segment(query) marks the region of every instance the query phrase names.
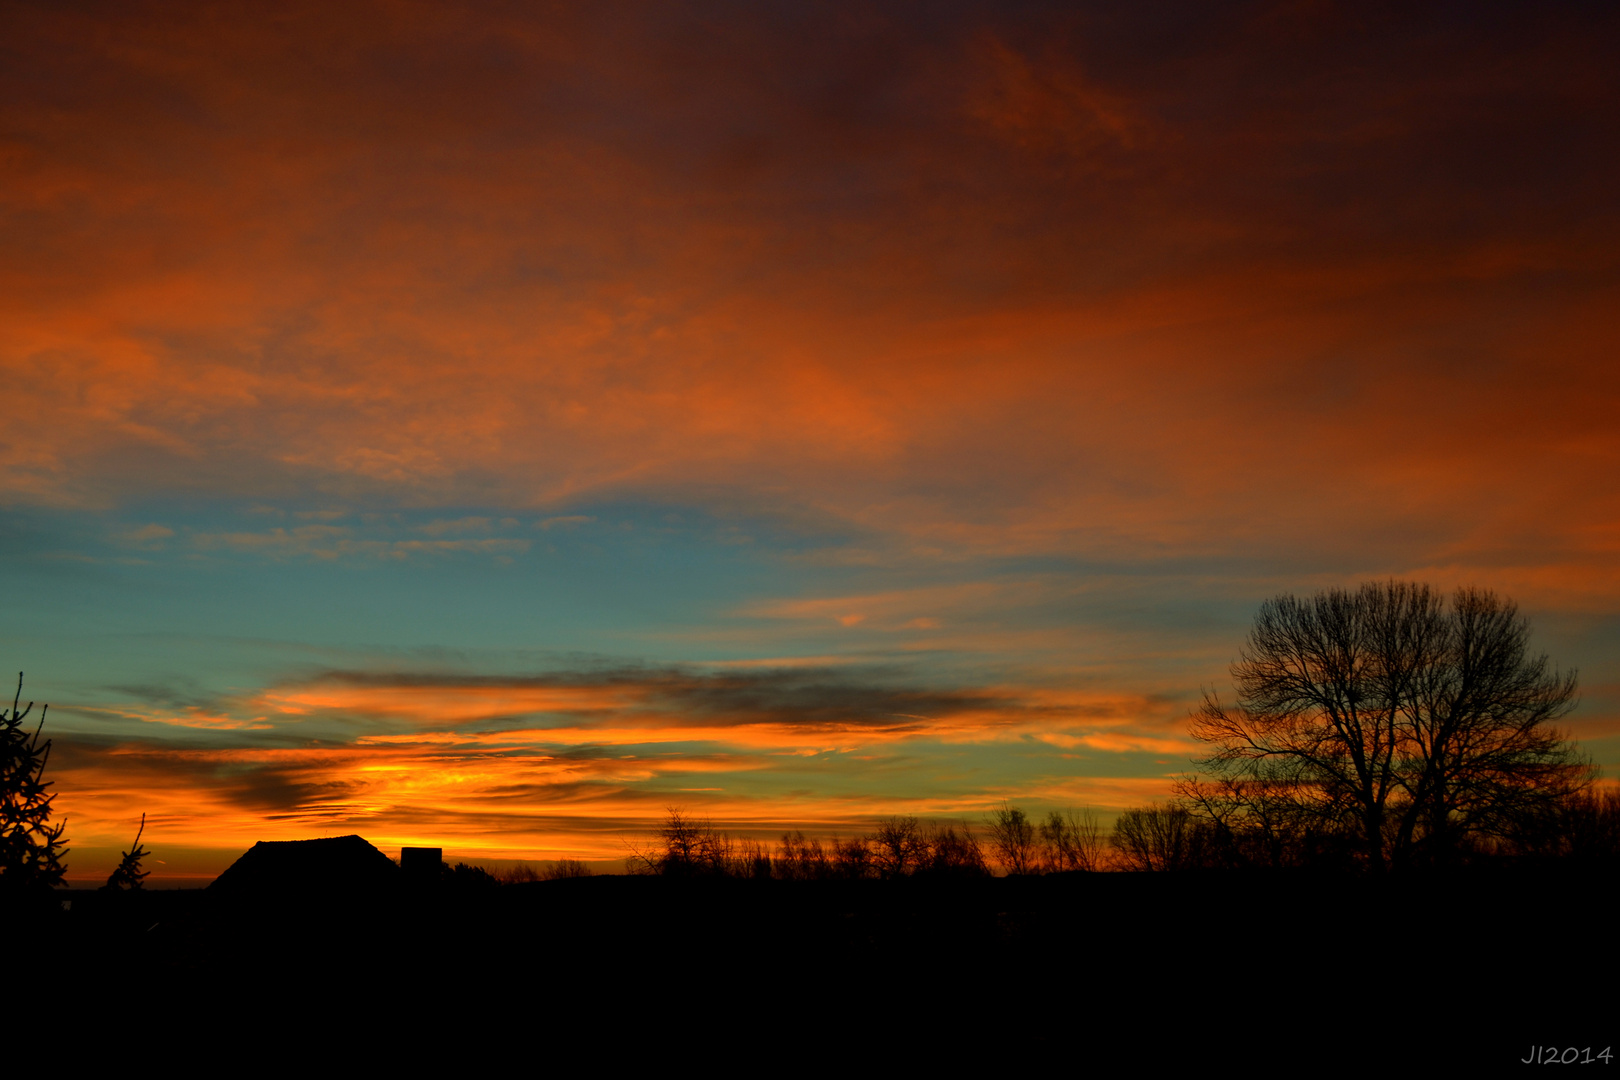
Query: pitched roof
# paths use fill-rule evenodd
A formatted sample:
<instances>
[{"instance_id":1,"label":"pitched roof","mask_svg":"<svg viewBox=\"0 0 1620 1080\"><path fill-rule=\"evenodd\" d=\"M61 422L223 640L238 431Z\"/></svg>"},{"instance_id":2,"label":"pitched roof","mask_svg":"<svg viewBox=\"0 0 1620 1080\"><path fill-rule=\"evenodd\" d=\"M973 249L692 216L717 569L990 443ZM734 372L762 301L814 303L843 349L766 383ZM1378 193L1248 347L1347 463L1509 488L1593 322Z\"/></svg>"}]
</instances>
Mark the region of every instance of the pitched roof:
<instances>
[{"instance_id":1,"label":"pitched roof","mask_svg":"<svg viewBox=\"0 0 1620 1080\"><path fill-rule=\"evenodd\" d=\"M353 890L387 888L397 883L400 873L399 866L359 835L292 841L259 841L220 875L210 886L211 891L234 894L300 892L315 889Z\"/></svg>"}]
</instances>

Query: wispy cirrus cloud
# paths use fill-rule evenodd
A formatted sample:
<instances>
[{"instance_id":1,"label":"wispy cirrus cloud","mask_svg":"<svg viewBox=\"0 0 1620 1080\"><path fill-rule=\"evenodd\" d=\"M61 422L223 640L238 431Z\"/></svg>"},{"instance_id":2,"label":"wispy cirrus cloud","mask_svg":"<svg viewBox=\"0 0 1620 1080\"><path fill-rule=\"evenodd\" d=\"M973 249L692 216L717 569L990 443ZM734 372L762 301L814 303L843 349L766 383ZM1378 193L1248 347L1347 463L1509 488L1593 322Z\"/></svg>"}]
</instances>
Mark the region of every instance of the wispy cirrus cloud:
<instances>
[{"instance_id":1,"label":"wispy cirrus cloud","mask_svg":"<svg viewBox=\"0 0 1620 1080\"><path fill-rule=\"evenodd\" d=\"M521 555L529 550L530 542L525 538L379 539L356 534L356 530L344 526L306 525L289 529L279 528L255 532L195 533L188 538L198 551L249 553L271 558L305 558L332 560L348 557L363 557L402 560L415 556L470 554L504 556Z\"/></svg>"}]
</instances>

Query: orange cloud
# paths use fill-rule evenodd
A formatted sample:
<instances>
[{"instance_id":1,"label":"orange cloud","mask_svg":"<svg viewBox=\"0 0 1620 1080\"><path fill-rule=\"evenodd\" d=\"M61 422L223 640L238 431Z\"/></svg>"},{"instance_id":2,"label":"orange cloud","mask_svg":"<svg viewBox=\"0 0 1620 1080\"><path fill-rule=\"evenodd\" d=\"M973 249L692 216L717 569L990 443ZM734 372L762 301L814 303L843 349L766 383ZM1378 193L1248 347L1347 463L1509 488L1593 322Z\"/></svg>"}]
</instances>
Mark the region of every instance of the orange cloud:
<instances>
[{"instance_id":1,"label":"orange cloud","mask_svg":"<svg viewBox=\"0 0 1620 1080\"><path fill-rule=\"evenodd\" d=\"M167 736L112 742L67 735L56 774L79 843L104 854L119 843L126 818L147 812L152 843L196 847L353 830L394 843L464 844L501 857L552 857L565 836L595 835L561 853L595 859L622 857L622 842L606 828L655 820L662 804L678 800L746 830L809 825L830 829L896 812L942 815L982 810L1013 790L1003 787L925 794L839 793L847 780L813 793L799 777L890 773L923 745L949 756L968 748L1001 745L1016 753L1028 738L1069 749L1158 750L1166 740L1121 729L1121 724L1152 723L1161 706L1064 691L1018 695L1010 688L944 693L885 686L849 673L791 668L745 673L621 672L587 681L341 675L255 693L211 716L198 708L163 719L142 708L124 713L171 729ZM299 732L360 720L368 726L346 738L308 738ZM224 747L196 741L201 733L238 742ZM544 716L557 719L540 727L525 721ZM232 723L233 710L255 719Z\"/></svg>"},{"instance_id":2,"label":"orange cloud","mask_svg":"<svg viewBox=\"0 0 1620 1080\"><path fill-rule=\"evenodd\" d=\"M1620 405L1612 33L1580 12L1425 11L1396 26L1303 8L1092 17L1060 5L821 20L740 4L720 22L633 4L608 13L376 2L281 4L273 21L247 11L33 6L10 11L0 64L0 371L14 423L0 443L0 503L101 519L118 556L372 572L519 561L609 531L613 503L710 511L780 576L645 634L730 665L557 680L347 677L275 681L206 703L109 705L64 771L63 794L86 838L125 843L140 776L156 787L152 839L332 828L602 856L609 822L653 820L685 770L722 783L692 798L728 820L849 822L870 811L958 813L996 792L1070 801L1163 790L1158 757L1175 757L1189 674L1218 671L1232 643L1207 639L1207 600L1388 576L1490 585L1542 610L1598 622L1620 602ZM938 657L940 688L827 675L854 657ZM152 508L175 503L254 508L252 524L191 527ZM105 743L113 714L143 721L135 743ZM810 772L838 753L863 762L832 778ZM968 783L964 747L996 762ZM1162 614L1150 635L1131 621L1148 607ZM1106 601L1118 619L1081 619Z\"/></svg>"},{"instance_id":3,"label":"orange cloud","mask_svg":"<svg viewBox=\"0 0 1620 1080\"><path fill-rule=\"evenodd\" d=\"M1356 548L1388 567L1535 557L1578 577L1611 561L1603 530L1620 512L1604 479L1615 461L1611 225L1573 193L1558 217L1505 180L1463 224L1446 224L1458 187L1491 183L1498 160L1447 134L1476 122L1468 75L1486 98L1544 79L1576 126L1608 115L1580 81L1592 53L1562 37L1563 58L1515 53L1490 66L1443 54L1373 77L1343 57L1356 38L1309 25L1286 40L1318 61L1280 112L1250 96L1274 55L1270 24L1233 28L1231 82L1212 84L1154 54L1131 63L1060 19L1040 43L972 15L868 70L835 38L788 46L763 11L736 26L759 52L717 54L695 27L665 29L707 63L715 85L669 94L666 42L593 20L378 5L364 17L293 5L275 30L237 21L32 12L16 28L32 83L8 97L10 250L28 255L0 273L0 371L34 431L0 455L11 497L87 504L136 488L286 491L314 486L428 504L451 502L473 477L502 504L529 508L624 492L737 490L761 504L793 500L914 543L981 552L1122 554ZM345 540L295 531L199 538L199 542L330 557ZM852 96L821 107L812 56L841 58ZM1532 139L1534 101L1492 120ZM1544 184L1557 186L1572 165L1547 146ZM425 543L364 550L391 558L451 549ZM561 113L518 104L562 98L600 103ZM1344 188L1390 212L1358 215ZM1569 274L1569 288L1539 288L1546 274ZM1397 165L1421 149L1434 170Z\"/></svg>"}]
</instances>

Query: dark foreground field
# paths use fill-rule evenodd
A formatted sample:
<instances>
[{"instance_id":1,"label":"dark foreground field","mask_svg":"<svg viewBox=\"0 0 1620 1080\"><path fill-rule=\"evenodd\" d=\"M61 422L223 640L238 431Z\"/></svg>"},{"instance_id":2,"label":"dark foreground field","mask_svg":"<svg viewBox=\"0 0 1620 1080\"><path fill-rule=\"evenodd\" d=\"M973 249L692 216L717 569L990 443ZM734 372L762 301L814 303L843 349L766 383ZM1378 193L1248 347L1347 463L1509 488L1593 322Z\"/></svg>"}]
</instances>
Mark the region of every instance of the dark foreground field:
<instances>
[{"instance_id":1,"label":"dark foreground field","mask_svg":"<svg viewBox=\"0 0 1620 1080\"><path fill-rule=\"evenodd\" d=\"M751 1038L809 1061L861 1055L989 1058L1032 1069L1054 1052L1073 1063L1187 1064L1233 1059L1268 1072L1312 1071L1332 1065L1516 1067L1537 1046L1604 1048L1617 1032L1614 874L1558 867L1502 868L1388 881L1295 875L1218 874L1075 874L1020 878L801 881L601 877L494 886L233 897L202 891L71 894L72 908L31 915L26 949L71 1011L165 1016L217 1034L242 1028L341 1024L427 1043L586 1042L612 1054L655 1046L731 1054ZM1620 1075L1620 1061L1586 1070Z\"/></svg>"}]
</instances>

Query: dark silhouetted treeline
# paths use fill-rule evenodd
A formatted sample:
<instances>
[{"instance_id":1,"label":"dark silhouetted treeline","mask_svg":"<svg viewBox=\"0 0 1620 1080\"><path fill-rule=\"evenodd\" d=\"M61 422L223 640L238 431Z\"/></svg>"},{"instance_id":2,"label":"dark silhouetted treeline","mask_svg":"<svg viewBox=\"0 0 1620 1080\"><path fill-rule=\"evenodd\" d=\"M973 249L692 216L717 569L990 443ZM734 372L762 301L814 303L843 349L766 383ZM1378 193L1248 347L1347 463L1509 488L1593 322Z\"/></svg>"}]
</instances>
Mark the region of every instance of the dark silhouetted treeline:
<instances>
[{"instance_id":1,"label":"dark silhouetted treeline","mask_svg":"<svg viewBox=\"0 0 1620 1080\"><path fill-rule=\"evenodd\" d=\"M931 876L983 877L992 873L980 840L967 822L923 822L913 816L893 816L880 820L870 833L849 837L815 838L797 830L783 834L774 849L752 839L733 840L727 833L715 829L710 822L672 808L650 844L636 848L626 863L632 873L679 877L705 876L800 881L891 879L916 875Z\"/></svg>"},{"instance_id":2,"label":"dark silhouetted treeline","mask_svg":"<svg viewBox=\"0 0 1620 1080\"><path fill-rule=\"evenodd\" d=\"M1195 800L1128 810L1120 815L1111 838L1111 866L1122 870L1153 871L1204 869L1273 869L1304 868L1353 874L1367 870L1363 838L1354 830L1343 830L1291 808L1273 807L1274 812L1229 819L1209 813ZM1427 859L1416 867L1431 869L1509 862L1604 864L1620 861L1620 788L1590 787L1541 803L1532 815L1506 817L1496 835L1453 833L1444 852L1430 848Z\"/></svg>"},{"instance_id":3,"label":"dark silhouetted treeline","mask_svg":"<svg viewBox=\"0 0 1620 1080\"><path fill-rule=\"evenodd\" d=\"M672 810L630 875L594 875L571 861L501 873L459 862L417 879L357 837L257 845L210 890L77 890L59 895L70 904L11 924L18 970L71 972L80 1009L98 993L119 1016L152 1004L205 1030L228 1030L243 1017L333 1015L374 1025L425 1015L424 1037L472 1030L489 1039L545 1025L570 1037L609 1030L614 1051L706 1052L713 1032L797 1030L808 1016L846 1015L871 1060L873 1032L899 1030L913 1059L919 1037L972 1002L967 1031L1002 1002L1030 1029L1068 1031L1078 1015L1110 1036L1087 1055L1094 1063L1205 1059L1213 1031L1284 1060L1388 1065L1385 1044L1322 1026L1323 1010L1345 1010L1347 1030L1420 1031L1403 1043L1401 1063L1470 1071L1524 1058L1526 1047L1602 1038L1617 1005L1611 981L1592 979L1615 890L1614 792L1585 792L1569 801L1534 848L1419 874L1346 873L1333 861L1274 864L1223 858L1215 828L1182 804L1127 810L1106 842L1094 813L1048 814L1043 821L1005 804L980 824L887 817L859 836L823 839L789 831L773 846L731 839L705 821ZM1420 956L1423 995L1394 997L1391 990L1414 955ZM1331 989L1313 994L1299 988L1318 972ZM1263 1027L1254 1028L1252 1001L1264 1001ZM142 995L129 1004L132 972Z\"/></svg>"},{"instance_id":4,"label":"dark silhouetted treeline","mask_svg":"<svg viewBox=\"0 0 1620 1080\"><path fill-rule=\"evenodd\" d=\"M449 869L428 888L353 889L318 884L261 895L203 890L73 891L71 905L28 923L42 949L32 968L70 974L74 1005L103 992L122 1016L150 1001L206 1031L248 1016L377 1026L420 1015L428 1042L469 1031L497 1043L542 1024L559 1039L608 1028L616 1055L663 1040L731 1032L799 1030L819 1016L843 1017L858 1036L895 1029L913 1044L944 1018L960 1017L969 1050L992 1002L1012 1001L1031 1035L1080 1018L1106 1035L1088 1061L1203 1060L1213 1031L1283 1060L1359 1061L1379 1040L1354 1040L1321 1024L1324 1010L1348 1010L1347 1028L1422 1033L1402 1040L1402 1063L1471 1069L1525 1056L1524 1045L1594 1038L1612 1024L1614 989L1598 972L1616 876L1577 862L1481 865L1425 875L1349 875L1305 869L1155 873L930 873L919 856L910 873L819 876L838 863L830 845L788 834L789 854L773 849L770 876L715 873L559 876L497 884L481 873ZM889 838L903 851L948 834L899 820ZM1396 999L1397 972L1420 956L1424 995ZM1333 976L1314 994L1300 989L1315 972ZM130 1005L131 972L139 975L140 998ZM1263 1028L1254 1028L1254 1001L1264 1002ZM872 1053L845 1039L844 1053ZM669 1042L695 1054L709 1046Z\"/></svg>"},{"instance_id":5,"label":"dark silhouetted treeline","mask_svg":"<svg viewBox=\"0 0 1620 1080\"><path fill-rule=\"evenodd\" d=\"M592 872L584 862L572 859L562 859L549 863L538 869L526 864L519 863L495 875L502 884L524 884L542 881L557 880L592 876Z\"/></svg>"},{"instance_id":6,"label":"dark silhouetted treeline","mask_svg":"<svg viewBox=\"0 0 1620 1080\"><path fill-rule=\"evenodd\" d=\"M705 876L789 880L884 880L913 876L989 876L996 867L1005 875L1022 876L1081 871L1279 870L1288 868L1350 873L1363 871L1360 836L1313 824L1247 817L1235 826L1206 813L1195 800L1123 810L1106 836L1095 811L1051 812L1041 821L1006 803L992 813L979 834L969 822L925 822L909 815L880 819L870 832L852 837L808 838L801 830L783 834L774 849L754 840L734 839L708 822L673 807L650 844L637 848L627 862L632 873L682 877ZM1620 789L1591 787L1545 803L1537 817L1517 819L1498 836L1479 838L1460 834L1444 865L1461 866L1509 861L1605 863L1620 860Z\"/></svg>"}]
</instances>

